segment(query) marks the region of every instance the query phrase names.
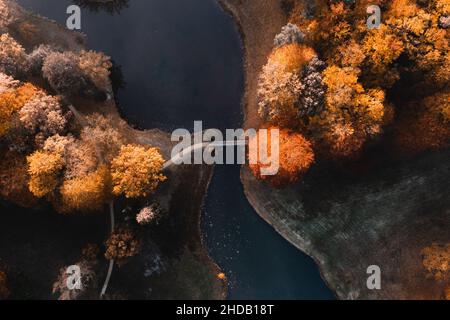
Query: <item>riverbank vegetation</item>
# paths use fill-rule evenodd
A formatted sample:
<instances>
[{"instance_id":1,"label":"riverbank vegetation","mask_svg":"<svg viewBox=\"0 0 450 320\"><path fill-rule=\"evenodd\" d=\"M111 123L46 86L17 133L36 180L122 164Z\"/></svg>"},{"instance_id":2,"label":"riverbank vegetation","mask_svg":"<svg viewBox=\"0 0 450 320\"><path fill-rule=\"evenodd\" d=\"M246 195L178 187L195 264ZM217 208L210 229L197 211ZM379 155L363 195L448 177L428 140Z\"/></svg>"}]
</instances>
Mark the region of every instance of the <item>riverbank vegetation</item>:
<instances>
[{"instance_id":1,"label":"riverbank vegetation","mask_svg":"<svg viewBox=\"0 0 450 320\"><path fill-rule=\"evenodd\" d=\"M345 163L361 158L367 150L380 143L388 145L394 153L411 154L444 148L450 146L450 64L449 29L450 3L446 0L345 1L321 0L313 3L293 0L284 1L291 21L275 36L273 49L260 73L258 85L258 113L264 126L278 127L290 131L292 136L301 136L297 146L306 150L292 153L290 161L296 163L294 171L281 171L279 175L268 179L278 188L296 181L312 164L304 162L304 155L308 154L309 159ZM373 4L379 5L382 11L382 22L379 29L368 29L366 8ZM312 151L302 140L312 145Z\"/></svg>"},{"instance_id":2,"label":"riverbank vegetation","mask_svg":"<svg viewBox=\"0 0 450 320\"><path fill-rule=\"evenodd\" d=\"M127 124L102 108L114 95L110 76L113 65L109 57L100 52L88 51L68 51L52 45L40 45L28 51L8 33L0 35L0 164L1 197L26 208L50 203L58 213L65 215L106 212L107 205L116 199L125 204L130 200L133 207L145 209L153 205L150 198L162 182L168 178L161 172L164 159L159 148L137 144L127 130ZM116 259L122 264L129 258L137 255L140 249L139 226L152 223L152 216L134 217L134 221L124 222L119 218L120 225L105 243L105 259ZM54 292L62 299L77 298L64 287L67 276L63 269L59 283L55 283ZM98 288L99 281L91 279L98 270L97 263L85 259L80 262L84 272L91 275L88 280ZM0 271L0 298L7 298L6 272Z\"/></svg>"},{"instance_id":3,"label":"riverbank vegetation","mask_svg":"<svg viewBox=\"0 0 450 320\"><path fill-rule=\"evenodd\" d=\"M52 202L56 210L63 213L98 211L115 196L125 195L129 199L149 196L165 178L160 172L164 161L158 149L128 144L129 140L124 132L120 130L121 124L114 123L110 115L92 112L83 116L70 101L81 96L86 100L100 101L113 93L109 77L112 64L109 58L103 54L91 51L71 52L58 50L49 46L40 46L28 54L23 47L8 34L3 34L0 39L1 48L0 61L1 82L0 103L0 131L3 153L5 158L15 157L15 172L25 176L8 181L9 174L2 174L5 195L13 193L10 189L16 189L19 193ZM16 185L19 179L23 185Z\"/></svg>"}]
</instances>

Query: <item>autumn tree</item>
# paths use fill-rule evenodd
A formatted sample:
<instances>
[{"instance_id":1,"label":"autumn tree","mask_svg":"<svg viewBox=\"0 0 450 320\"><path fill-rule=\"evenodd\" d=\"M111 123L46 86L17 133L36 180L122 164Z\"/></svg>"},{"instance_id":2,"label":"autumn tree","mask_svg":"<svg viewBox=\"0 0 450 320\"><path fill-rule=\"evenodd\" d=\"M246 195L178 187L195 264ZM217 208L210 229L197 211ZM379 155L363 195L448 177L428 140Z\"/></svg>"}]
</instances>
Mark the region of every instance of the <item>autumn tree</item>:
<instances>
[{"instance_id":1,"label":"autumn tree","mask_svg":"<svg viewBox=\"0 0 450 320\"><path fill-rule=\"evenodd\" d=\"M80 68L86 77L100 90L104 92L108 92L111 91L110 74L110 70L112 66L111 58L100 52L90 51L82 51L79 58L79 64Z\"/></svg>"},{"instance_id":2,"label":"autumn tree","mask_svg":"<svg viewBox=\"0 0 450 320\"><path fill-rule=\"evenodd\" d=\"M28 60L30 71L33 75L39 75L41 74L45 59L52 53L56 51L57 51L54 47L49 45L43 44L42 44L37 47L29 54L27 58Z\"/></svg>"},{"instance_id":3,"label":"autumn tree","mask_svg":"<svg viewBox=\"0 0 450 320\"><path fill-rule=\"evenodd\" d=\"M359 153L365 141L368 138L378 135L382 132L382 126L392 120L392 110L389 106L385 104L385 95L383 90L379 89L375 89L365 90L362 85L358 82L358 70L349 67L341 68L334 66L330 66L323 71L323 81L327 88L325 103L325 110L318 115L311 118L311 124L316 136L323 140L330 154L339 157L351 157Z\"/></svg>"},{"instance_id":4,"label":"autumn tree","mask_svg":"<svg viewBox=\"0 0 450 320\"><path fill-rule=\"evenodd\" d=\"M106 259L111 260L119 260L118 263L121 264L125 262L129 258L136 256L141 250L142 242L133 231L130 227L124 226L119 226L111 235L106 242L106 250L105 255Z\"/></svg>"},{"instance_id":5,"label":"autumn tree","mask_svg":"<svg viewBox=\"0 0 450 320\"><path fill-rule=\"evenodd\" d=\"M304 68L315 56L315 51L304 45L300 45L296 43L290 44L275 48L269 57L268 62L263 68L259 78L258 87L258 104L259 108L258 113L267 122L284 127L291 127L295 126L301 111L298 106L302 89L306 89L302 86L301 77Z\"/></svg>"},{"instance_id":6,"label":"autumn tree","mask_svg":"<svg viewBox=\"0 0 450 320\"><path fill-rule=\"evenodd\" d=\"M53 193L60 182L59 177L62 171L64 163L60 154L54 153L49 153L41 151L38 151L27 157L28 171L30 176L29 189L36 197L41 198Z\"/></svg>"},{"instance_id":7,"label":"autumn tree","mask_svg":"<svg viewBox=\"0 0 450 320\"><path fill-rule=\"evenodd\" d=\"M52 293L56 296L58 300L66 300L89 299L93 299L97 298L99 285L98 268L97 262L95 260L83 259L73 264L80 268L81 278L80 276L81 285L81 289L71 290L67 285L70 275L67 271L69 267L68 266L61 268L57 279L53 284Z\"/></svg>"},{"instance_id":8,"label":"autumn tree","mask_svg":"<svg viewBox=\"0 0 450 320\"><path fill-rule=\"evenodd\" d=\"M46 137L57 134L60 134L64 132L67 123L67 119L63 111L59 99L56 97L43 94L37 94L23 106L19 112L20 120L24 126L26 128L33 134L41 133Z\"/></svg>"},{"instance_id":9,"label":"autumn tree","mask_svg":"<svg viewBox=\"0 0 450 320\"><path fill-rule=\"evenodd\" d=\"M152 193L158 186L162 182L167 178L161 173L164 160L160 152L157 148L148 148L136 145L126 145L121 147L119 154L113 160L111 165L113 186L113 193L116 195L124 195L129 198L145 197Z\"/></svg>"},{"instance_id":10,"label":"autumn tree","mask_svg":"<svg viewBox=\"0 0 450 320\"><path fill-rule=\"evenodd\" d=\"M0 73L0 94L1 94L7 91L13 90L19 85L19 81L18 81L11 77L3 73Z\"/></svg>"},{"instance_id":11,"label":"autumn tree","mask_svg":"<svg viewBox=\"0 0 450 320\"><path fill-rule=\"evenodd\" d=\"M301 31L300 30L297 25L290 23L289 23L285 26L284 26L279 34L277 34L274 40L274 46L279 47L290 44L300 44L304 42L305 38L305 34Z\"/></svg>"},{"instance_id":12,"label":"autumn tree","mask_svg":"<svg viewBox=\"0 0 450 320\"><path fill-rule=\"evenodd\" d=\"M325 67L325 63L316 57L315 57L303 68L301 75L301 86L299 98L297 103L298 112L298 116L302 117L307 116L313 116L318 114L323 111L325 100L326 87L324 83L322 74L321 73Z\"/></svg>"},{"instance_id":13,"label":"autumn tree","mask_svg":"<svg viewBox=\"0 0 450 320\"><path fill-rule=\"evenodd\" d=\"M13 117L27 102L40 92L40 90L34 86L28 83L25 84L14 89L14 87L0 94L0 136L2 136L11 128Z\"/></svg>"},{"instance_id":14,"label":"autumn tree","mask_svg":"<svg viewBox=\"0 0 450 320\"><path fill-rule=\"evenodd\" d=\"M400 77L397 70L393 65L393 64L400 56L404 50L404 45L400 38L387 26L383 24L379 28L373 29L368 31L362 43L361 49L362 49L366 63L364 65L362 69L366 77L366 84L372 86L382 86L388 88L392 86Z\"/></svg>"},{"instance_id":15,"label":"autumn tree","mask_svg":"<svg viewBox=\"0 0 450 320\"><path fill-rule=\"evenodd\" d=\"M43 77L47 80L54 90L55 90L59 93L70 96L78 95L84 91L87 85L87 80L78 64L79 58L74 52L52 52L45 58L42 69Z\"/></svg>"},{"instance_id":16,"label":"autumn tree","mask_svg":"<svg viewBox=\"0 0 450 320\"><path fill-rule=\"evenodd\" d=\"M115 119L110 115L103 115L95 113L86 117L87 124L83 128L81 132L81 140L85 143L93 147L101 160L109 163L119 152L122 145L126 143L126 139L119 129L126 126L125 122L121 119Z\"/></svg>"},{"instance_id":17,"label":"autumn tree","mask_svg":"<svg viewBox=\"0 0 450 320\"><path fill-rule=\"evenodd\" d=\"M0 72L14 77L18 77L27 73L28 65L27 56L24 48L12 38L9 34L5 33L0 36Z\"/></svg>"},{"instance_id":18,"label":"autumn tree","mask_svg":"<svg viewBox=\"0 0 450 320\"><path fill-rule=\"evenodd\" d=\"M278 65L286 72L299 73L304 66L313 58L317 55L311 47L304 45L293 43L275 48L268 58L268 63Z\"/></svg>"},{"instance_id":19,"label":"autumn tree","mask_svg":"<svg viewBox=\"0 0 450 320\"><path fill-rule=\"evenodd\" d=\"M297 182L301 177L301 175L307 171L314 161L314 153L312 149L311 143L300 134L291 131L286 129L281 129L279 132L279 141L272 141L270 133L266 139L261 140L261 134L267 134L263 131L261 131L254 137L251 140L256 139L258 147L258 154L260 148L264 148L270 154L267 156L272 158L278 156L278 155L271 155L270 152L272 143L277 143L279 148L279 169L277 174L272 176L268 175L265 176L261 175L261 168L270 166L261 161L259 155L257 163L250 164L250 168L254 175L260 179L268 181L273 187L282 187ZM250 145L254 145L254 141L250 141ZM269 128L268 133L271 130L277 128Z\"/></svg>"},{"instance_id":20,"label":"autumn tree","mask_svg":"<svg viewBox=\"0 0 450 320\"><path fill-rule=\"evenodd\" d=\"M11 23L15 21L16 19L12 13L9 4L4 1L0 2L0 33L5 33L8 31L8 27Z\"/></svg>"},{"instance_id":21,"label":"autumn tree","mask_svg":"<svg viewBox=\"0 0 450 320\"><path fill-rule=\"evenodd\" d=\"M283 71L281 65L269 63L264 66L259 78L258 89L259 108L258 113L265 121L272 123L276 123L283 126L288 127L292 126L297 119L298 111L295 105L299 98L302 85L299 77L297 74Z\"/></svg>"},{"instance_id":22,"label":"autumn tree","mask_svg":"<svg viewBox=\"0 0 450 320\"><path fill-rule=\"evenodd\" d=\"M110 173L108 168L106 166L102 165L95 171L87 175L70 180L65 180L62 185L60 190L62 205L62 211L67 212L80 211L84 212L89 211L97 211L101 210L110 197L111 193Z\"/></svg>"},{"instance_id":23,"label":"autumn tree","mask_svg":"<svg viewBox=\"0 0 450 320\"><path fill-rule=\"evenodd\" d=\"M90 97L95 97L100 92L111 92L111 83L109 78L112 65L110 58L102 53L91 51L82 51L78 53L68 51L64 52L50 51L51 48L41 46L35 54L34 63L38 66L41 58L44 58L43 62L42 71L44 77L55 90L59 93L70 96L75 95L84 95Z\"/></svg>"},{"instance_id":24,"label":"autumn tree","mask_svg":"<svg viewBox=\"0 0 450 320\"><path fill-rule=\"evenodd\" d=\"M59 154L63 160L65 169L64 174L64 179L69 180L84 176L95 171L98 166L99 162L95 154L95 149L89 145L71 135L63 136L57 134L50 137L44 142L43 149L45 152Z\"/></svg>"},{"instance_id":25,"label":"autumn tree","mask_svg":"<svg viewBox=\"0 0 450 320\"><path fill-rule=\"evenodd\" d=\"M431 276L437 280L450 280L450 244L442 245L444 244L433 243L431 246L427 247L422 250L423 266L430 276Z\"/></svg>"},{"instance_id":26,"label":"autumn tree","mask_svg":"<svg viewBox=\"0 0 450 320\"><path fill-rule=\"evenodd\" d=\"M403 147L416 150L437 149L449 146L449 130L448 85L450 81L450 44L447 24L450 14L449 0L416 1L412 0L380 0L336 1L318 0L313 3L291 2L289 23L274 40L274 48L261 72L258 89L259 115L266 124L290 128L304 134L313 141L317 152L330 158L356 158L362 151L367 142L382 135L385 127L392 125L395 119L394 140ZM379 5L383 13L383 19L379 28L368 29L366 25L368 5ZM310 68L314 64L320 68ZM393 117L397 110L400 114Z\"/></svg>"}]
</instances>

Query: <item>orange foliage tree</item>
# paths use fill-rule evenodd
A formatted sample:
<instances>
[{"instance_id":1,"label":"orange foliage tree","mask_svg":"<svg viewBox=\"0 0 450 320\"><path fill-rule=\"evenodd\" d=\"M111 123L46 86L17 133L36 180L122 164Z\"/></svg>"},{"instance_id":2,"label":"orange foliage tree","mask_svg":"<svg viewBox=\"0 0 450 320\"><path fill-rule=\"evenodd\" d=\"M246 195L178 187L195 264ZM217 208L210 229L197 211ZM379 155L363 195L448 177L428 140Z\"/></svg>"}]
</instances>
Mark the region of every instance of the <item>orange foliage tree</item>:
<instances>
[{"instance_id":1,"label":"orange foliage tree","mask_svg":"<svg viewBox=\"0 0 450 320\"><path fill-rule=\"evenodd\" d=\"M427 247L422 250L423 266L428 273L437 280L450 280L450 244L442 245L435 243L434 242L431 246Z\"/></svg>"},{"instance_id":2,"label":"orange foliage tree","mask_svg":"<svg viewBox=\"0 0 450 320\"><path fill-rule=\"evenodd\" d=\"M319 0L313 5L295 0L289 21L289 29L300 35L302 44L290 44L274 48L269 57L269 62L261 71L259 91L259 114L266 123L296 130L313 141L317 152L330 158L354 158L360 154L366 142L383 134L384 128L397 120L394 140L410 145L411 149L421 150L448 146L450 125L450 113L448 87L450 79L450 51L449 30L450 8L448 0L417 1L413 0L362 0L354 2ZM314 106L320 105L320 100L325 99L324 108L316 108L313 113L301 112L302 92L305 88L304 82L314 78L314 86L306 89L316 88L316 94L310 94L306 99L318 99ZM311 55L317 55L328 66L321 71L321 76L305 77L305 63ZM368 5L379 5L383 14L380 28L370 29L366 26ZM320 77L327 91L323 95L320 86ZM408 111L409 104L416 106ZM399 116L393 117L398 110Z\"/></svg>"},{"instance_id":3,"label":"orange foliage tree","mask_svg":"<svg viewBox=\"0 0 450 320\"><path fill-rule=\"evenodd\" d=\"M269 166L263 163L259 157L257 163L249 165L250 169L255 176L263 180L267 180L272 186L279 188L298 181L303 173L307 171L314 161L314 154L312 148L311 143L302 136L287 129L280 129L279 134L279 141L272 141L270 133L266 140L261 140L260 134L264 131L260 131L256 136L251 138L257 140L258 148L267 148L269 155L267 155L273 159L275 155L270 155L271 145L273 143L278 143L279 147L279 172L275 175L261 175L261 168ZM267 145L264 145L263 141L267 141ZM251 146L255 141L250 141ZM276 128L268 128L269 131Z\"/></svg>"},{"instance_id":4,"label":"orange foliage tree","mask_svg":"<svg viewBox=\"0 0 450 320\"><path fill-rule=\"evenodd\" d=\"M110 237L106 242L106 250L105 257L110 260L113 259L123 260L137 255L141 248L141 241L132 230L128 227L121 226L114 231Z\"/></svg>"},{"instance_id":5,"label":"orange foliage tree","mask_svg":"<svg viewBox=\"0 0 450 320\"><path fill-rule=\"evenodd\" d=\"M0 94L0 136L2 136L10 129L12 120L14 115L31 99L38 93L41 92L40 90L31 84L27 83L15 89L6 91Z\"/></svg>"}]
</instances>

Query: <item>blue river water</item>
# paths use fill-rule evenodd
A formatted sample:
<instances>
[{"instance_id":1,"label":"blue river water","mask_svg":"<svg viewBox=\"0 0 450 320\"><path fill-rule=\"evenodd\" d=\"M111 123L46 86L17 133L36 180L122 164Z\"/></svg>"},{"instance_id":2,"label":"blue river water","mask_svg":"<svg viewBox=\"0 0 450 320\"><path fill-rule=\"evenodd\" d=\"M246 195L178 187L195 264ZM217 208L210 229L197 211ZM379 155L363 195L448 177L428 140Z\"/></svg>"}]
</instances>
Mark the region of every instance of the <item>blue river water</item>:
<instances>
[{"instance_id":1,"label":"blue river water","mask_svg":"<svg viewBox=\"0 0 450 320\"><path fill-rule=\"evenodd\" d=\"M240 39L232 18L222 10L214 0L130 0L129 5L118 14L82 10L82 31L87 34L89 47L107 53L121 67L127 85L117 94L122 111L132 123L144 128L158 127L167 130L178 128L192 129L194 120L202 120L205 128L238 128L242 121L241 101L244 88L242 52ZM202 229L205 244L211 256L227 275L230 281L229 299L333 299L333 294L325 285L313 260L292 246L259 217L245 198L239 176L239 166L217 166L203 208ZM66 9L71 4L71 0L18 0L24 7L64 24L67 18Z\"/></svg>"}]
</instances>

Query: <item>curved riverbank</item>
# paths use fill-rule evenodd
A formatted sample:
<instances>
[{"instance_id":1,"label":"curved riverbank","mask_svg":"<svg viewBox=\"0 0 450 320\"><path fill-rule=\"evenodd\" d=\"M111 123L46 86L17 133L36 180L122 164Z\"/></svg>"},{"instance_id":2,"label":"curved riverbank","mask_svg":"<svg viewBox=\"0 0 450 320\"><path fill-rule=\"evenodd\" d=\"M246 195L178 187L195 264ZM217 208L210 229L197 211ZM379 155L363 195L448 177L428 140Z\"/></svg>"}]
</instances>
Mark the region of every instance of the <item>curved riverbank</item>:
<instances>
[{"instance_id":1,"label":"curved riverbank","mask_svg":"<svg viewBox=\"0 0 450 320\"><path fill-rule=\"evenodd\" d=\"M246 167L242 169L241 178L247 198L259 215L287 240L314 259L320 267L321 273L338 298L345 299L441 299L445 284L428 278L422 266L421 249L433 243L449 243L450 204L447 195L450 190L449 152L443 151L424 155L411 159L388 159L382 155L377 156L378 166L371 166L364 172L341 171L328 164L317 164L297 185L281 190L275 190L264 183L256 180ZM236 0L221 1L233 15L240 27L245 42L246 62L245 127L256 127L260 125L257 113L257 85L258 75L272 48L274 37L288 21L283 12L280 0L251 0L244 2ZM368 267L375 264L381 266L383 290L369 290L366 285Z\"/></svg>"}]
</instances>

